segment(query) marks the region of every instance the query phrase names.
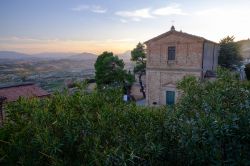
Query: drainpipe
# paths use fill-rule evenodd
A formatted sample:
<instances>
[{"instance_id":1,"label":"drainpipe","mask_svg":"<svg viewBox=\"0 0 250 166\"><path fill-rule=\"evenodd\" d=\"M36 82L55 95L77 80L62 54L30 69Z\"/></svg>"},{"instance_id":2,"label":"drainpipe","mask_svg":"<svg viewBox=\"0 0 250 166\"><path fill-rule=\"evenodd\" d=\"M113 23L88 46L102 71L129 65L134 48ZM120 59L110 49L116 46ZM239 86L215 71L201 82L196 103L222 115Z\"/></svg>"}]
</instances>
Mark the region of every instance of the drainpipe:
<instances>
[{"instance_id":1,"label":"drainpipe","mask_svg":"<svg viewBox=\"0 0 250 166\"><path fill-rule=\"evenodd\" d=\"M215 44L213 44L213 56L212 69L214 72L214 62L215 50Z\"/></svg>"},{"instance_id":2,"label":"drainpipe","mask_svg":"<svg viewBox=\"0 0 250 166\"><path fill-rule=\"evenodd\" d=\"M204 71L204 61L205 47L205 41L203 41L202 53L202 57L201 68L201 72L202 70L201 75L201 80L203 80L204 76L203 72L204 74L203 69Z\"/></svg>"}]
</instances>

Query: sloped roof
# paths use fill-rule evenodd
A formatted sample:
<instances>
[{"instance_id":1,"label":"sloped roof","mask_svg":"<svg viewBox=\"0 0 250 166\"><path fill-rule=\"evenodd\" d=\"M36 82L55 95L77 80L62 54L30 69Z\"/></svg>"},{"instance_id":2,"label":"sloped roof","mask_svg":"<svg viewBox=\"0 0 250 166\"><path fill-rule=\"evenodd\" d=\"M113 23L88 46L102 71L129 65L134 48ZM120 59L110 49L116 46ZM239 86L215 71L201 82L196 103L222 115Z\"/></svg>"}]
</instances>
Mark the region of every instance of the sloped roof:
<instances>
[{"instance_id":1,"label":"sloped roof","mask_svg":"<svg viewBox=\"0 0 250 166\"><path fill-rule=\"evenodd\" d=\"M168 31L151 39L145 42L144 43L146 44L153 41L160 39L172 34L175 34L184 36L199 39L197 40L205 41L217 44L217 43L206 39L202 37L190 34L180 31L176 31L174 27L172 26L170 31Z\"/></svg>"},{"instance_id":2,"label":"sloped roof","mask_svg":"<svg viewBox=\"0 0 250 166\"><path fill-rule=\"evenodd\" d=\"M25 84L21 84L10 86L0 87L0 96L5 97L7 102L10 102L18 100L19 97L30 98L39 97L37 98L45 97L50 95L49 93L33 83L27 83Z\"/></svg>"}]
</instances>

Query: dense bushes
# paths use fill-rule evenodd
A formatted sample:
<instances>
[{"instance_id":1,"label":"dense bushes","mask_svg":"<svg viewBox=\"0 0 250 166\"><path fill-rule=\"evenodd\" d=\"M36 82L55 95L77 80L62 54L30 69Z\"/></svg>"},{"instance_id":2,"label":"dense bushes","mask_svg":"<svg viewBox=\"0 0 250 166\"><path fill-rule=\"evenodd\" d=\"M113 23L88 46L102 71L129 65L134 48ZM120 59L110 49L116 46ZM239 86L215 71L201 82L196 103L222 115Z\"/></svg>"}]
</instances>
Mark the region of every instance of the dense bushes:
<instances>
[{"instance_id":1,"label":"dense bushes","mask_svg":"<svg viewBox=\"0 0 250 166\"><path fill-rule=\"evenodd\" d=\"M162 132L162 128L165 117L165 110L154 111L150 109L138 108L133 104L126 105L120 101L121 97L119 92L110 92L94 93L90 95L80 92L72 96L65 94L57 94L50 99L42 101L33 100L31 101L20 100L9 107L8 118L9 122L5 126L0 132L1 146L0 151L2 162L7 165L14 165L18 163L26 165L79 165L84 163L91 165L107 165L118 164L122 165L125 163L133 164L140 163L150 163L162 153L161 138L159 136Z\"/></svg>"},{"instance_id":2,"label":"dense bushes","mask_svg":"<svg viewBox=\"0 0 250 166\"><path fill-rule=\"evenodd\" d=\"M158 108L151 108L137 107L134 103L126 104L122 102L120 93L116 91L98 92L87 94L81 91L71 96L67 94L57 94L50 98L42 101L35 100L29 101L21 100L8 106L8 122L0 131L0 158L2 165L83 165L165 165L204 164L208 165L215 164L236 164L245 165L249 164L250 148L250 111L250 99L249 84L237 81L229 72L222 72L216 81L201 83L190 77L184 79L179 85L184 94L175 110L168 110L164 107Z\"/></svg>"},{"instance_id":3,"label":"dense bushes","mask_svg":"<svg viewBox=\"0 0 250 166\"><path fill-rule=\"evenodd\" d=\"M182 129L181 140L183 140L183 145L179 146L184 148L187 155L187 159L190 159L190 162L211 164L249 165L250 147L250 93L249 82L242 82L237 80L237 76L228 72L222 70L218 70L218 74L219 76L215 82L207 82L201 83L190 77L182 81L179 85L181 89L185 92L177 107L178 111L182 112L180 118L184 121L184 125Z\"/></svg>"},{"instance_id":4,"label":"dense bushes","mask_svg":"<svg viewBox=\"0 0 250 166\"><path fill-rule=\"evenodd\" d=\"M246 65L245 66L245 71L247 79L250 80L250 63Z\"/></svg>"}]
</instances>

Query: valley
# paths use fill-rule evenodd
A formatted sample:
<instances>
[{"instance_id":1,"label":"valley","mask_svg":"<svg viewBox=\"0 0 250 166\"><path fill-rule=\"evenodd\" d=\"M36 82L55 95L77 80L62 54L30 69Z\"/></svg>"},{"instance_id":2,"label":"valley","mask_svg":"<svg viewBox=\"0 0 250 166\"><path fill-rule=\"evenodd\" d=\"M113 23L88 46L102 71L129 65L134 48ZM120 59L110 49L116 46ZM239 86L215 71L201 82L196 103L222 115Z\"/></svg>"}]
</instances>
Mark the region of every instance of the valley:
<instances>
[{"instance_id":1,"label":"valley","mask_svg":"<svg viewBox=\"0 0 250 166\"><path fill-rule=\"evenodd\" d=\"M82 81L86 79L94 78L95 71L94 68L94 64L98 55L87 53L76 54L71 56L62 56L66 54L56 54L58 55L53 57L51 53L43 54L43 56L40 55L39 58L34 56L26 55L22 54L18 57L18 53L11 52L13 53L8 52L8 54L1 52L6 56L2 56L0 51L0 87L3 86L13 85L28 82L36 83L37 84L49 92L52 92L66 88L67 84L77 81ZM126 53L118 56L123 59L126 65L126 68L132 70L132 65L130 61L129 62L130 54Z\"/></svg>"}]
</instances>

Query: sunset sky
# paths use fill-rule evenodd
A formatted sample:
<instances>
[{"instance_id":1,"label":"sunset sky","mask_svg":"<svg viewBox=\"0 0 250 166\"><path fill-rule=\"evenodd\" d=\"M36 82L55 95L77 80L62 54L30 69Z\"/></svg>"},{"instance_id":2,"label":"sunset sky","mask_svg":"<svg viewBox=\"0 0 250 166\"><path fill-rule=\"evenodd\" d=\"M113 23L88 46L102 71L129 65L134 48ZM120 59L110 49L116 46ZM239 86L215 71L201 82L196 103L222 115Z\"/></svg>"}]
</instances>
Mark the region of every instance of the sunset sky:
<instances>
[{"instance_id":1,"label":"sunset sky","mask_svg":"<svg viewBox=\"0 0 250 166\"><path fill-rule=\"evenodd\" d=\"M160 0L0 0L0 50L4 50L17 51L27 53L52 52L83 52L100 53L106 50L118 53L133 49L139 41L143 42L153 37L169 30L173 23L177 30L181 30L188 33L201 36L213 41L218 42L222 38L228 35L234 35L237 40L250 38L250 0L209 0L205 1L197 0L178 0L174 1Z\"/></svg>"}]
</instances>

